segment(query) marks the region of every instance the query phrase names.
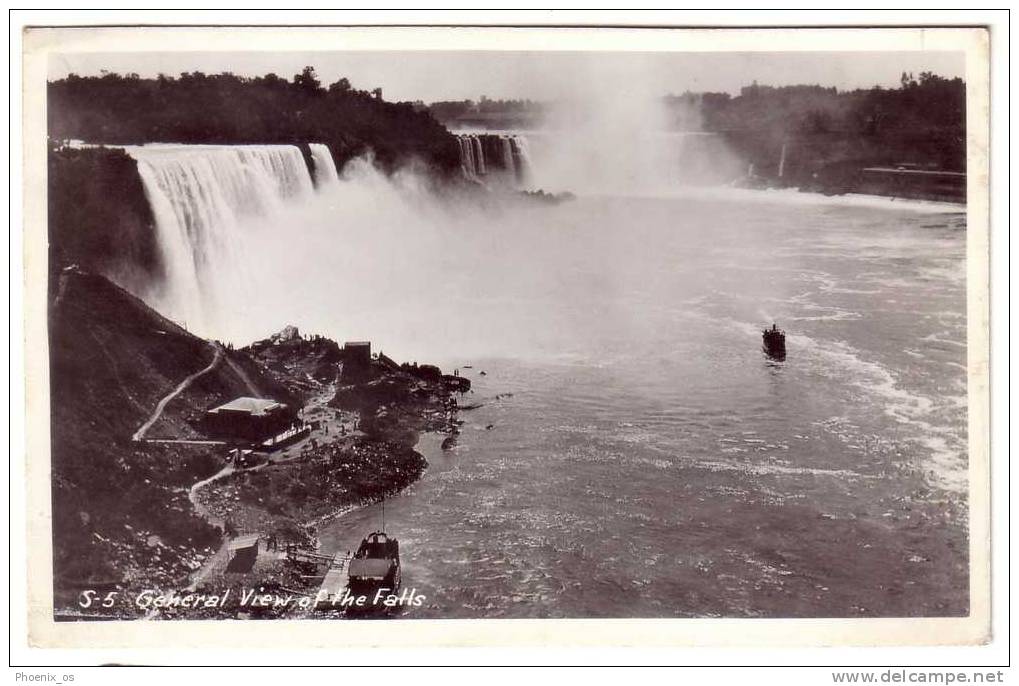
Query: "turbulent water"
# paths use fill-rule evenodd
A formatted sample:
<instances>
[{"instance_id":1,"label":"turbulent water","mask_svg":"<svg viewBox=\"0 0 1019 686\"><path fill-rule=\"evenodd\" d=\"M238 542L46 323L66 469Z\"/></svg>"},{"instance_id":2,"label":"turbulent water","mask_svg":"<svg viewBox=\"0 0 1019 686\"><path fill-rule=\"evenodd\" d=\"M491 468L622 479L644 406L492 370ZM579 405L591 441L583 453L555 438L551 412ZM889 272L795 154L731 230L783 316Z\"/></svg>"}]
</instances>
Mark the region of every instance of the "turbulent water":
<instances>
[{"instance_id":1,"label":"turbulent water","mask_svg":"<svg viewBox=\"0 0 1019 686\"><path fill-rule=\"evenodd\" d=\"M395 358L458 367L475 382L458 448L445 454L427 439L430 467L422 480L386 504L387 529L401 539L405 584L429 598L422 607L404 610L407 617L794 616L900 616L965 614L968 609L965 216L957 207L876 199L716 189L639 193L638 165L620 165L615 194L590 194L556 206L506 195L436 198L411 174L385 179L361 161L347 165L339 182L312 194L310 175L266 185L264 197L250 197L231 184L242 174L260 183L267 164L286 180L298 150L135 152L164 236L194 271L152 298L160 309L202 324L204 334L245 344L289 323L339 339L366 339ZM319 532L325 551L350 549L381 520L377 507L332 522ZM770 362L761 353L760 329L774 322L788 330L788 361ZM536 176L549 171L531 138L529 148ZM187 176L201 175L202 196L182 191ZM252 214L249 201L281 203ZM196 211L209 201L221 217ZM218 167L231 154L235 169Z\"/></svg>"}]
</instances>

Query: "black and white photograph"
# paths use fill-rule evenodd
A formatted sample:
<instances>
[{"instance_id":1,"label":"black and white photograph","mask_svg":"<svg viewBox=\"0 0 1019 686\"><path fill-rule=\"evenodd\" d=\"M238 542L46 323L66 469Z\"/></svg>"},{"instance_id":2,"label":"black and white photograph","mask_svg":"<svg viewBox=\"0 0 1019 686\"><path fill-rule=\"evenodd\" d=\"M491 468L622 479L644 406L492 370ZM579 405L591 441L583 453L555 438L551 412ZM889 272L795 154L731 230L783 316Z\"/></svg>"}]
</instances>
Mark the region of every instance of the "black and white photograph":
<instances>
[{"instance_id":1,"label":"black and white photograph","mask_svg":"<svg viewBox=\"0 0 1019 686\"><path fill-rule=\"evenodd\" d=\"M46 427L44 455L28 454L44 475L45 621L55 625L110 622L313 621L319 626L367 620L374 631L421 620L802 619L827 620L956 619L980 624L961 636L929 634L927 642L973 642L986 633L986 573L973 571L986 516L986 412L986 264L987 171L972 142L987 142L986 84L973 58L986 39L980 28L938 29L919 42L909 29L858 29L876 39L851 46L837 28L802 48L796 32L635 32L624 50L549 28L519 47L438 28L428 48L402 47L400 35L372 48L334 27L332 44L280 26L235 42L230 26L198 32L179 48L172 28L44 29L44 166L40 309L45 382L35 387Z\"/></svg>"}]
</instances>

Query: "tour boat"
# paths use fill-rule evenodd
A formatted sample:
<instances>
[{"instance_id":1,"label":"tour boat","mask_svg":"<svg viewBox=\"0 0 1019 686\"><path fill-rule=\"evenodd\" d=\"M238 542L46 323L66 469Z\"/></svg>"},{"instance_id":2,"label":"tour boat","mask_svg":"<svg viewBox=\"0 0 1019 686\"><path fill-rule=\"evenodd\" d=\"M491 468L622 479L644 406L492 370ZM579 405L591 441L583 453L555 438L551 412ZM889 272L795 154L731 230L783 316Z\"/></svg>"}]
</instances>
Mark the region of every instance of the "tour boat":
<instances>
[{"instance_id":1,"label":"tour boat","mask_svg":"<svg viewBox=\"0 0 1019 686\"><path fill-rule=\"evenodd\" d=\"M785 332L777 329L777 327L774 323L771 328L763 330L763 351L770 357L777 360L784 360L786 356Z\"/></svg>"},{"instance_id":2,"label":"tour boat","mask_svg":"<svg viewBox=\"0 0 1019 686\"><path fill-rule=\"evenodd\" d=\"M388 595L397 595L401 582L401 574L398 541L380 530L365 536L350 562L348 569L348 587L350 595L366 597L366 604L358 608L350 608L354 611L385 607L382 602Z\"/></svg>"}]
</instances>

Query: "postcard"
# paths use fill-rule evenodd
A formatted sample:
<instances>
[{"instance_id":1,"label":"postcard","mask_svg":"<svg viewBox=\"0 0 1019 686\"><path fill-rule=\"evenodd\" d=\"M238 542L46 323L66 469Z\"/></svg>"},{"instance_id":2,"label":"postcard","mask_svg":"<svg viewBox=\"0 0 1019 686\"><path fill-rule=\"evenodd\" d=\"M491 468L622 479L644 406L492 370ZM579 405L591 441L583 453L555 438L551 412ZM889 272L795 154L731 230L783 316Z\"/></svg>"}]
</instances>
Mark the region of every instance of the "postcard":
<instances>
[{"instance_id":1,"label":"postcard","mask_svg":"<svg viewBox=\"0 0 1019 686\"><path fill-rule=\"evenodd\" d=\"M30 640L40 647L424 645L954 645L985 642L990 630L988 443L988 34L977 28L628 29L614 28L98 27L28 28L25 37L27 456Z\"/></svg>"}]
</instances>

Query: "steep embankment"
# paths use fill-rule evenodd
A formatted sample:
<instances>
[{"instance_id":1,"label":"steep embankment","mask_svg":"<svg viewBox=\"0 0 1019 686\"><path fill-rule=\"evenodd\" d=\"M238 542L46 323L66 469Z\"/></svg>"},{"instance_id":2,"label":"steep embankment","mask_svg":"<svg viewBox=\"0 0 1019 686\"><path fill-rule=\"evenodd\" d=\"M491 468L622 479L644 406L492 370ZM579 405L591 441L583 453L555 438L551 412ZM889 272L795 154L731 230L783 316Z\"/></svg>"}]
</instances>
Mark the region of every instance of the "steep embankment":
<instances>
[{"instance_id":1,"label":"steep embankment","mask_svg":"<svg viewBox=\"0 0 1019 686\"><path fill-rule=\"evenodd\" d=\"M259 371L258 366L240 353L223 350L222 357L233 360L246 371L243 379L229 363L210 365L215 349L209 342L192 335L101 276L68 269L59 274L51 301L50 323L52 476L55 590L58 608L72 605L79 589L103 585L173 583L198 565L202 551L219 543L219 533L194 514L186 493L187 486L219 469L222 462L210 447L156 444L132 440L133 434L150 418L161 400L191 374L208 369L166 404L158 420L147 430L147 436L181 437L189 435L204 409L213 402L247 394L251 381L288 400L293 396Z\"/></svg>"},{"instance_id":2,"label":"steep embankment","mask_svg":"<svg viewBox=\"0 0 1019 686\"><path fill-rule=\"evenodd\" d=\"M241 350L196 337L102 276L67 267L56 276L50 309L52 476L55 610L61 616L75 616L81 590L120 590L118 606L101 614L136 615L129 601L140 589L182 588L188 576L212 557L222 541L222 532L199 515L189 497L189 487L223 469L222 447L199 444L157 442L151 439L204 438L197 428L207 407L241 395L261 395L301 406L312 393L318 399L309 405L312 435L274 456L271 465L222 480L201 491L208 511L242 528L300 541L307 535L296 524L400 490L419 477L427 463L412 448L417 430L455 428L451 380L434 368L403 366L374 360L367 379L342 386L333 403L357 412L362 432L352 431L354 415L327 407L340 381L344 353L334 341L318 336L302 337L295 328Z\"/></svg>"},{"instance_id":3,"label":"steep embankment","mask_svg":"<svg viewBox=\"0 0 1019 686\"><path fill-rule=\"evenodd\" d=\"M84 269L108 275L118 283L137 292L143 291L146 285L156 283L166 275L160 257L153 217L135 161L122 150L109 148L50 149L48 156L48 224L51 274L56 277L64 266L75 263Z\"/></svg>"},{"instance_id":4,"label":"steep embankment","mask_svg":"<svg viewBox=\"0 0 1019 686\"><path fill-rule=\"evenodd\" d=\"M194 381L200 377L213 371L222 360L222 349L218 346L214 346L213 358L207 366L187 376L169 393L161 398L150 416L133 435L132 439L137 441L146 439L146 434L153 425L162 418L164 412L169 403L189 388Z\"/></svg>"}]
</instances>

